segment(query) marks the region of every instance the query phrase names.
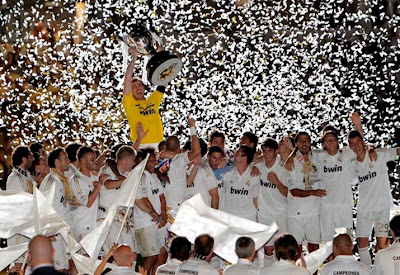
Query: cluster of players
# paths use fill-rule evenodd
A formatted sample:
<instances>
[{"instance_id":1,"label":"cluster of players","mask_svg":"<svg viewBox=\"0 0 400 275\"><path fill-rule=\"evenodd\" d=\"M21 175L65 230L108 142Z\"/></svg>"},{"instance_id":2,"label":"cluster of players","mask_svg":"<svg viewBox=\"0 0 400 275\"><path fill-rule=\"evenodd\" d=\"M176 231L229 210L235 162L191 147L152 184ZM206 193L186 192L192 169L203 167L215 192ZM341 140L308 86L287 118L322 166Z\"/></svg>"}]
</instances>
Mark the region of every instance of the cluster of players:
<instances>
[{"instance_id":1,"label":"cluster of players","mask_svg":"<svg viewBox=\"0 0 400 275\"><path fill-rule=\"evenodd\" d=\"M65 148L55 148L47 154L38 143L15 148L12 157L13 171L7 179L6 189L32 193L36 185L53 203L53 208L70 226L74 236L78 242L103 221L124 183L129 184L125 179L134 166L149 156L138 190L132 213L126 213L126 208L121 206L115 215L111 229L100 256L108 258L115 249L114 241L123 244L144 257L143 268L152 274L156 274L158 268L165 263L168 257L167 240L171 238L168 230L183 202L194 195L200 193L204 202L210 207L250 220L268 225L276 222L279 228L277 235L286 234L282 241L288 250L295 242L297 253L290 260L301 253L303 243L307 243L309 252L317 251L320 243L333 240L337 228L345 228L349 233L353 226L353 197L352 184L358 183L356 232L360 261L370 266L369 237L374 226L377 251L386 248L389 234L389 217L392 200L386 162L396 159L400 149L368 149L364 143L359 116L353 113L352 119L356 129L348 133L349 149L339 147L338 132L330 125L324 129L322 140L324 150L311 150L311 140L308 132L299 132L294 139L285 135L279 142L271 138L265 139L261 145L261 151L257 151L258 139L253 133L245 132L236 151L232 152L225 148L225 134L216 130L209 134L209 145L197 137L194 118L188 119L191 141L182 148L179 139L174 135L159 144L157 150L147 147L139 149L140 142L145 135L142 127L137 127L137 142L133 145L119 145L100 154L89 147L75 143L68 144ZM66 251L65 243L60 235L51 236L55 254L54 265L57 270L74 272ZM258 255L258 265L270 266L280 259L276 241L282 239L275 237L267 243ZM196 261L207 261L210 257L210 236L201 236L199 240L206 241L207 245L195 244L195 251L191 258ZM8 239L8 246L28 241L25 237L18 235ZM181 274L214 274L210 271L200 271L193 267L193 272L186 271ZM23 257L16 261L15 268L21 267ZM398 257L393 257L393 267L398 263ZM115 240L121 228L123 228L120 238ZM196 247L203 249L201 253L196 251ZM130 218L124 222L125 214ZM340 268L348 268L343 263Z\"/></svg>"}]
</instances>

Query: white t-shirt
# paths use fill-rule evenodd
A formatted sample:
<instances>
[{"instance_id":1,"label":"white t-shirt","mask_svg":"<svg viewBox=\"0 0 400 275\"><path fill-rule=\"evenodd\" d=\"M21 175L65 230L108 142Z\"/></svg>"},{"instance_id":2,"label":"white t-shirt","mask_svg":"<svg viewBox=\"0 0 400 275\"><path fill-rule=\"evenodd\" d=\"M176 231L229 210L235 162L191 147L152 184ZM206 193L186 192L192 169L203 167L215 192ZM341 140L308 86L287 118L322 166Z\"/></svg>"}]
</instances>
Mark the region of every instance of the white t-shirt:
<instances>
[{"instance_id":1,"label":"white t-shirt","mask_svg":"<svg viewBox=\"0 0 400 275\"><path fill-rule=\"evenodd\" d=\"M224 186L225 190L225 212L244 218L254 221L256 221L256 216L257 210L254 204L253 199L258 197L260 182L259 177L253 177L250 175L251 171L250 165L242 175L240 175L236 167L230 171L226 173L223 177Z\"/></svg>"},{"instance_id":2,"label":"white t-shirt","mask_svg":"<svg viewBox=\"0 0 400 275\"><path fill-rule=\"evenodd\" d=\"M261 174L260 179L260 186L258 198L258 215L265 217L272 217L276 216L285 215L286 217L287 202L287 198L281 194L276 185L268 181L267 177L270 172L275 172L279 180L282 184L286 186L286 172L284 168L280 163L280 159L281 158L277 157L275 162L271 168L268 168L264 162L257 163L255 166L258 168Z\"/></svg>"},{"instance_id":3,"label":"white t-shirt","mask_svg":"<svg viewBox=\"0 0 400 275\"><path fill-rule=\"evenodd\" d=\"M186 198L187 190L186 184L187 174L186 172L187 166L190 162L187 152L180 154L178 154L171 160L170 167L168 171L168 175L170 182L166 184L165 189L165 196L167 207L172 208L169 212L173 217L176 215L177 211Z\"/></svg>"},{"instance_id":4,"label":"white t-shirt","mask_svg":"<svg viewBox=\"0 0 400 275\"><path fill-rule=\"evenodd\" d=\"M87 205L90 193L94 190L93 182L99 180L95 175L87 176L78 171L75 175L71 177L70 181L70 185L71 191L75 197L81 205L77 206L74 216L73 223L74 228L76 232L80 232L90 230L94 230L96 226L97 213L98 209L98 197L90 207L87 207Z\"/></svg>"},{"instance_id":5,"label":"white t-shirt","mask_svg":"<svg viewBox=\"0 0 400 275\"><path fill-rule=\"evenodd\" d=\"M108 209L109 209L118 195L119 191L120 191L120 187L119 187L115 189L108 189L103 185L100 189L98 208L98 218L105 218L107 214ZM109 166L105 165L100 170L99 175L105 174L109 175L108 176L107 180L118 180L118 177L114 174ZM129 173L129 172L125 174L126 175L130 174Z\"/></svg>"},{"instance_id":6,"label":"white t-shirt","mask_svg":"<svg viewBox=\"0 0 400 275\"><path fill-rule=\"evenodd\" d=\"M346 149L344 150L340 150L333 156L329 155L326 151L321 151L314 154L321 166L322 188L327 191L327 195L321 198L321 204L332 207L353 207L353 202L352 189L351 184L356 181L356 177L352 171L350 163L352 159L355 155L352 150Z\"/></svg>"},{"instance_id":7,"label":"white t-shirt","mask_svg":"<svg viewBox=\"0 0 400 275\"><path fill-rule=\"evenodd\" d=\"M240 259L242 258L238 259L237 263L233 265L226 268L223 273L225 275L241 275L245 274L250 275L259 275L261 271L261 267L254 266L252 262L246 259Z\"/></svg>"},{"instance_id":8,"label":"white t-shirt","mask_svg":"<svg viewBox=\"0 0 400 275\"><path fill-rule=\"evenodd\" d=\"M6 184L6 190L9 191L22 191L29 192L29 182L30 182L34 185L32 186L37 186L36 182L33 179L28 171L25 171L21 169L23 168L18 168L22 170L24 174L23 174L15 168L13 168L11 174L8 176Z\"/></svg>"},{"instance_id":9,"label":"white t-shirt","mask_svg":"<svg viewBox=\"0 0 400 275\"><path fill-rule=\"evenodd\" d=\"M55 210L60 216L60 217L70 225L72 225L72 216L70 212L70 205L66 197L64 183L60 179L57 174L56 174L51 170L49 174L44 178L39 188L39 189L49 200L53 202L52 205ZM53 184L55 185L55 190L53 198L49 198L48 193L50 189Z\"/></svg>"},{"instance_id":10,"label":"white t-shirt","mask_svg":"<svg viewBox=\"0 0 400 275\"><path fill-rule=\"evenodd\" d=\"M388 174L387 162L395 159L397 156L397 149L391 148L389 149L381 150L377 151L378 157L376 161L372 161L367 153L363 161L359 162L355 157L352 161L352 167L358 178L359 186L359 196L357 206L357 212L372 211L372 210L377 211L386 209L393 205L393 199L391 194L390 185Z\"/></svg>"},{"instance_id":11,"label":"white t-shirt","mask_svg":"<svg viewBox=\"0 0 400 275\"><path fill-rule=\"evenodd\" d=\"M400 245L399 241L396 241L388 248L380 251L376 254L372 274L377 275L379 275L400 274Z\"/></svg>"},{"instance_id":12,"label":"white t-shirt","mask_svg":"<svg viewBox=\"0 0 400 275\"><path fill-rule=\"evenodd\" d=\"M303 267L294 265L294 264L289 261L284 260L280 260L275 262L271 265L263 268L260 274L261 275L281 275L285 274L296 275L310 275L309 271Z\"/></svg>"},{"instance_id":13,"label":"white t-shirt","mask_svg":"<svg viewBox=\"0 0 400 275\"><path fill-rule=\"evenodd\" d=\"M320 272L320 275L327 275L348 274L352 274L367 275L371 273L371 268L365 264L362 263L355 260L352 255L340 255L335 257L334 261L325 264Z\"/></svg>"},{"instance_id":14,"label":"white t-shirt","mask_svg":"<svg viewBox=\"0 0 400 275\"><path fill-rule=\"evenodd\" d=\"M154 209L157 214L161 214L161 204L159 196L162 194L164 190L161 183L158 179L157 174L152 174L147 171L144 171L141 181L140 185L137 192L136 199L148 198ZM135 228L138 229L146 226L152 223L152 218L150 214L141 209L135 203L134 208L134 220Z\"/></svg>"},{"instance_id":15,"label":"white t-shirt","mask_svg":"<svg viewBox=\"0 0 400 275\"><path fill-rule=\"evenodd\" d=\"M187 261L182 263L177 269L175 273L177 275L185 275L189 274L204 275L219 275L218 270L217 270L208 263L206 261L198 259L192 258L191 258Z\"/></svg>"},{"instance_id":16,"label":"white t-shirt","mask_svg":"<svg viewBox=\"0 0 400 275\"><path fill-rule=\"evenodd\" d=\"M166 263L162 265L157 268L156 275L160 275L165 274L170 275L174 275L176 270L181 263L183 262L177 259L172 259Z\"/></svg>"},{"instance_id":17,"label":"white t-shirt","mask_svg":"<svg viewBox=\"0 0 400 275\"><path fill-rule=\"evenodd\" d=\"M196 175L191 186L187 186L187 199L199 193L201 194L203 200L207 206L211 207L212 198L209 191L215 188L218 188L218 183L216 178L212 169L207 162L206 164L201 163Z\"/></svg>"},{"instance_id":18,"label":"white t-shirt","mask_svg":"<svg viewBox=\"0 0 400 275\"><path fill-rule=\"evenodd\" d=\"M300 197L295 197L290 194L288 197L288 207L287 213L288 217L292 216L305 215L319 215L320 205L320 198L316 196ZM299 151L294 160L294 168L290 171L286 170L287 176L287 186L289 190L296 189L306 190L305 185L303 167L304 161L300 152ZM320 171L320 166L318 162L315 157L311 154L311 162L309 176L309 184L313 190L320 189L322 184L321 180Z\"/></svg>"}]
</instances>

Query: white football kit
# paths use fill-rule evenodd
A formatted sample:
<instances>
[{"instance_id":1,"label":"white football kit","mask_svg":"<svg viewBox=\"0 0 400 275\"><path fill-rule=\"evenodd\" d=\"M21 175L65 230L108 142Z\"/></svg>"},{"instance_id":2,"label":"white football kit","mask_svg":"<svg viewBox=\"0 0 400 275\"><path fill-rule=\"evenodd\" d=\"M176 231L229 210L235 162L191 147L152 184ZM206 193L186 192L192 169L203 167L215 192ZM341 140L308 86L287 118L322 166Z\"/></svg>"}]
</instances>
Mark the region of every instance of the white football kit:
<instances>
[{"instance_id":1,"label":"white football kit","mask_svg":"<svg viewBox=\"0 0 400 275\"><path fill-rule=\"evenodd\" d=\"M193 258L191 258L187 261L182 263L177 269L175 273L177 275L185 275L189 274L204 275L219 275L218 270L213 267L207 262L204 260Z\"/></svg>"},{"instance_id":2,"label":"white football kit","mask_svg":"<svg viewBox=\"0 0 400 275\"><path fill-rule=\"evenodd\" d=\"M333 156L329 155L326 151L317 152L314 154L321 166L322 184L322 189L326 190L327 195L321 198L320 222L321 228L321 239L324 241L328 241L333 239L335 234L335 228L353 228L353 213L352 215L353 200L352 183L356 183L356 178L350 167L351 160L355 155L352 150L344 149L345 150L340 150Z\"/></svg>"},{"instance_id":3,"label":"white football kit","mask_svg":"<svg viewBox=\"0 0 400 275\"><path fill-rule=\"evenodd\" d=\"M378 251L378 252L375 257L374 265L373 269L372 274L377 275L396 275L400 274L400 243L397 239L390 247L383 250Z\"/></svg>"},{"instance_id":4,"label":"white football kit","mask_svg":"<svg viewBox=\"0 0 400 275\"><path fill-rule=\"evenodd\" d=\"M393 204L393 199L391 194L390 185L386 163L397 158L397 149L393 148L389 148L391 149L377 150L378 157L376 161L371 160L367 152L364 159L361 163L355 157L352 161L352 168L358 178L358 188L359 194L357 206L357 224L356 233L357 237L369 237L373 225L375 229L375 233L377 237L386 237L388 234L390 208Z\"/></svg>"},{"instance_id":5,"label":"white football kit","mask_svg":"<svg viewBox=\"0 0 400 275\"><path fill-rule=\"evenodd\" d=\"M274 222L276 222L278 226L278 232L274 235L277 236L283 233L287 232L287 220L286 216L287 208L287 198L281 194L276 185L268 181L267 179L269 172L275 172L279 180L283 185L287 186L286 179L286 172L284 168L280 162L280 157L277 157L275 162L271 168L268 168L264 162L257 163L255 166L258 168L261 174L260 179L260 183L258 199L258 207L257 218L258 222L266 225L270 225ZM273 245L274 238L271 238L268 243L269 245Z\"/></svg>"},{"instance_id":6,"label":"white football kit","mask_svg":"<svg viewBox=\"0 0 400 275\"><path fill-rule=\"evenodd\" d=\"M207 160L206 164L201 163L193 182L190 186L187 186L187 198L189 198L199 193L200 193L203 200L207 206L211 207L212 198L209 192L211 190L218 187L218 183L216 178L212 169L209 165Z\"/></svg>"},{"instance_id":7,"label":"white football kit","mask_svg":"<svg viewBox=\"0 0 400 275\"><path fill-rule=\"evenodd\" d=\"M254 221L256 221L257 210L254 204L253 199L258 197L259 189L260 185L260 181L259 177L253 177L250 175L251 171L250 165L242 175L240 175L236 167L231 170L224 175L222 179L224 183L225 193L225 212L247 219Z\"/></svg>"},{"instance_id":8,"label":"white football kit","mask_svg":"<svg viewBox=\"0 0 400 275\"><path fill-rule=\"evenodd\" d=\"M240 258L239 258L236 264L227 267L223 272L224 275L240 275L244 274L251 275L259 275L261 271L261 268L256 266L250 261L246 259Z\"/></svg>"}]
</instances>

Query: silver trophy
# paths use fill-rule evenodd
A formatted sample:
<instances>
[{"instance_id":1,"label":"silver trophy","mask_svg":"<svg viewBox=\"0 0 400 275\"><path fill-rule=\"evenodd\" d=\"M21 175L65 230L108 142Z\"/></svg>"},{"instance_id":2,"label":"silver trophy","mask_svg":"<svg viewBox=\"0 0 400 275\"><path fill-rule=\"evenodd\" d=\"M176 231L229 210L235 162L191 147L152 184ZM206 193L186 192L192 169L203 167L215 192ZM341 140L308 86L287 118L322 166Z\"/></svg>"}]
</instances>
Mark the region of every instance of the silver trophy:
<instances>
[{"instance_id":1,"label":"silver trophy","mask_svg":"<svg viewBox=\"0 0 400 275\"><path fill-rule=\"evenodd\" d=\"M122 38L127 47L136 48L140 54L152 56L148 62L146 68L148 75L148 79L150 83L156 86L165 86L177 76L182 68L182 60L176 55L164 50L159 50L162 46L160 38L154 33L144 28L139 28L139 31L132 35L127 35Z\"/></svg>"}]
</instances>

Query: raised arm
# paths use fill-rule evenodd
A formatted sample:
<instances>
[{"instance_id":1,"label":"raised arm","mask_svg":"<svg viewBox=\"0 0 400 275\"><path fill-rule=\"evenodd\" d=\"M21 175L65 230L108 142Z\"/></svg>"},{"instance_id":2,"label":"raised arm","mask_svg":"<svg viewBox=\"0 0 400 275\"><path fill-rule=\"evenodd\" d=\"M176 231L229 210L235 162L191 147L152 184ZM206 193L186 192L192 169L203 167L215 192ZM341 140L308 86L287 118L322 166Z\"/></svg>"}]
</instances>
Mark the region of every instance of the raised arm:
<instances>
[{"instance_id":1,"label":"raised arm","mask_svg":"<svg viewBox=\"0 0 400 275\"><path fill-rule=\"evenodd\" d=\"M137 49L129 48L129 52L132 56L132 59L127 68L125 73L124 82L124 94L127 95L131 94L132 90L132 76L137 58L138 53Z\"/></svg>"},{"instance_id":2,"label":"raised arm","mask_svg":"<svg viewBox=\"0 0 400 275\"><path fill-rule=\"evenodd\" d=\"M200 155L201 151L200 144L197 134L196 135L195 121L194 119L190 117L188 121L189 127L190 127L191 143L191 151L188 152L188 157L191 161L195 158Z\"/></svg>"},{"instance_id":3,"label":"raised arm","mask_svg":"<svg viewBox=\"0 0 400 275\"><path fill-rule=\"evenodd\" d=\"M360 115L356 112L354 113L352 113L351 117L350 117L353 124L355 128L362 136L363 137L364 137L364 133L363 133L361 120Z\"/></svg>"}]
</instances>

